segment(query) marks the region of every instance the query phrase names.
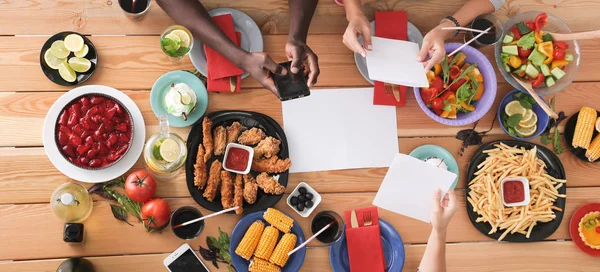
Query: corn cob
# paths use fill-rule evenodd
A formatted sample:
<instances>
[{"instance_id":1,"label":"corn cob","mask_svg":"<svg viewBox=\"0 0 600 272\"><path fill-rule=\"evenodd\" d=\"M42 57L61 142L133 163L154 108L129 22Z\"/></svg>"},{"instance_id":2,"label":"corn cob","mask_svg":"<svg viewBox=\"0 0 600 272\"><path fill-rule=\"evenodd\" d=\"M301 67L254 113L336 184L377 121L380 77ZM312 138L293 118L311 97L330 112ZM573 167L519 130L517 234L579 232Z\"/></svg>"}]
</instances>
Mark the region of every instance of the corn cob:
<instances>
[{"instance_id":1,"label":"corn cob","mask_svg":"<svg viewBox=\"0 0 600 272\"><path fill-rule=\"evenodd\" d=\"M265 260L258 258L254 258L252 262L250 263L249 268L249 272L281 272L280 268L273 264Z\"/></svg>"},{"instance_id":2,"label":"corn cob","mask_svg":"<svg viewBox=\"0 0 600 272\"><path fill-rule=\"evenodd\" d=\"M264 219L274 227L278 229L284 233L289 233L293 225L293 219L280 212L279 210L271 208L268 208L264 215Z\"/></svg>"},{"instance_id":3,"label":"corn cob","mask_svg":"<svg viewBox=\"0 0 600 272\"><path fill-rule=\"evenodd\" d=\"M592 142L587 150L585 155L591 163L597 160L600 156L600 134L597 136L596 136Z\"/></svg>"},{"instance_id":4,"label":"corn cob","mask_svg":"<svg viewBox=\"0 0 600 272\"><path fill-rule=\"evenodd\" d=\"M296 243L297 238L295 234L289 233L283 236L275 248L270 258L270 262L279 266L282 267L285 265L289 257L288 254L294 247Z\"/></svg>"},{"instance_id":5,"label":"corn cob","mask_svg":"<svg viewBox=\"0 0 600 272\"><path fill-rule=\"evenodd\" d=\"M572 142L573 147L577 148L578 147L588 149L593 135L595 122L597 117L597 112L593 109L585 106L581 108L579 113Z\"/></svg>"},{"instance_id":6,"label":"corn cob","mask_svg":"<svg viewBox=\"0 0 600 272\"><path fill-rule=\"evenodd\" d=\"M264 230L261 236L256 249L254 253L255 257L261 258L265 260L269 259L276 245L278 239L279 233L277 229L270 226L267 226Z\"/></svg>"},{"instance_id":7,"label":"corn cob","mask_svg":"<svg viewBox=\"0 0 600 272\"><path fill-rule=\"evenodd\" d=\"M251 225L244 235L241 241L235 251L236 254L247 260L250 260L257 246L264 229L264 224L261 220L257 220Z\"/></svg>"}]
</instances>

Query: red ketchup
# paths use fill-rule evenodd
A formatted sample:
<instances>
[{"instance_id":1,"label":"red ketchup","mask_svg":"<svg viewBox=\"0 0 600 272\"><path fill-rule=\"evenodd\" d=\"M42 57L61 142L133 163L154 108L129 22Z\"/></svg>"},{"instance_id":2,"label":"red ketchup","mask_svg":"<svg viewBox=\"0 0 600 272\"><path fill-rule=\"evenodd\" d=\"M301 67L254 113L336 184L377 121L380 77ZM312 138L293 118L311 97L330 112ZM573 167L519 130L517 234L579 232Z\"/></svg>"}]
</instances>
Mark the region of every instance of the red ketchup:
<instances>
[{"instance_id":1,"label":"red ketchup","mask_svg":"<svg viewBox=\"0 0 600 272\"><path fill-rule=\"evenodd\" d=\"M248 165L249 161L249 151L246 150L241 148L235 147L230 147L228 151L227 158L225 162L225 166L230 169L242 172L245 171Z\"/></svg>"},{"instance_id":2,"label":"red ketchup","mask_svg":"<svg viewBox=\"0 0 600 272\"><path fill-rule=\"evenodd\" d=\"M504 201L509 204L512 203L516 203L521 202L525 200L525 192L524 185L521 181L515 180L508 180L510 181L505 181L503 184L503 191Z\"/></svg>"}]
</instances>

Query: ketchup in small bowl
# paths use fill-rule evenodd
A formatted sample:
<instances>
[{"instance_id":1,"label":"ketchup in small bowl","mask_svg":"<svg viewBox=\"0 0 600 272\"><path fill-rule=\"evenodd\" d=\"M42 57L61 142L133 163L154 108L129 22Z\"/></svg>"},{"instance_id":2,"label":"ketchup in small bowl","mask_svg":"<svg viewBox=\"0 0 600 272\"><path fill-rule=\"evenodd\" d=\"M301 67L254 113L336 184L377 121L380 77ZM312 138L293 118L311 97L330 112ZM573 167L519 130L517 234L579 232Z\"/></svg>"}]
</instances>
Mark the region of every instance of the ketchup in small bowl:
<instances>
[{"instance_id":1,"label":"ketchup in small bowl","mask_svg":"<svg viewBox=\"0 0 600 272\"><path fill-rule=\"evenodd\" d=\"M252 159L254 154L254 150L250 147L234 143L227 144L224 160L224 169L231 172L241 174L245 174L249 173L251 166Z\"/></svg>"},{"instance_id":2,"label":"ketchup in small bowl","mask_svg":"<svg viewBox=\"0 0 600 272\"><path fill-rule=\"evenodd\" d=\"M529 184L528 179L521 177L515 177L513 178L507 178L501 181L501 185L503 205L507 206L519 206L528 205L530 201Z\"/></svg>"}]
</instances>

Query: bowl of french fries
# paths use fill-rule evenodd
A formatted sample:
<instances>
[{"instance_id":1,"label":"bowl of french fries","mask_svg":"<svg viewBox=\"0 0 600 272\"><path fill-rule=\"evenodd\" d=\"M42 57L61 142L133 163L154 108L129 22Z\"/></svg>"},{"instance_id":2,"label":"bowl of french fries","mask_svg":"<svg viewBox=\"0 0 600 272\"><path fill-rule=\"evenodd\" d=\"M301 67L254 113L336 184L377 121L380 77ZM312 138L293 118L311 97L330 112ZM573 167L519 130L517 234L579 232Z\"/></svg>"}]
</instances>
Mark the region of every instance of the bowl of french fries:
<instances>
[{"instance_id":1,"label":"bowl of french fries","mask_svg":"<svg viewBox=\"0 0 600 272\"><path fill-rule=\"evenodd\" d=\"M550 150L542 146L532 143L514 140L502 140L485 144L477 150L470 163L467 172L468 185L466 190L467 212L472 223L483 234L499 241L520 242L540 241L553 234L560 225L564 212L566 200L566 176L564 168L559 158ZM502 187L501 181L513 177L521 177L526 179L529 187L529 200L527 205L509 207L503 204Z\"/></svg>"}]
</instances>

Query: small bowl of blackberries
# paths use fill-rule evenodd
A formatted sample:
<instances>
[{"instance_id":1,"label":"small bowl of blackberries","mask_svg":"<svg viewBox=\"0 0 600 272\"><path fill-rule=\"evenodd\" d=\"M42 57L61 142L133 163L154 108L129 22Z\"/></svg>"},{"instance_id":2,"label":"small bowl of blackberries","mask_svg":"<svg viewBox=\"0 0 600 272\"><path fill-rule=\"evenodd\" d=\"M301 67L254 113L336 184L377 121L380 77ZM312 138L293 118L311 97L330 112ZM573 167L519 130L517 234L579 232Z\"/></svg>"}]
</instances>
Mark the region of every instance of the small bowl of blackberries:
<instances>
[{"instance_id":1,"label":"small bowl of blackberries","mask_svg":"<svg viewBox=\"0 0 600 272\"><path fill-rule=\"evenodd\" d=\"M321 196L310 186L304 182L300 182L299 184L289 196L287 199L287 204L300 215L303 217L308 217L316 207L321 201Z\"/></svg>"}]
</instances>

